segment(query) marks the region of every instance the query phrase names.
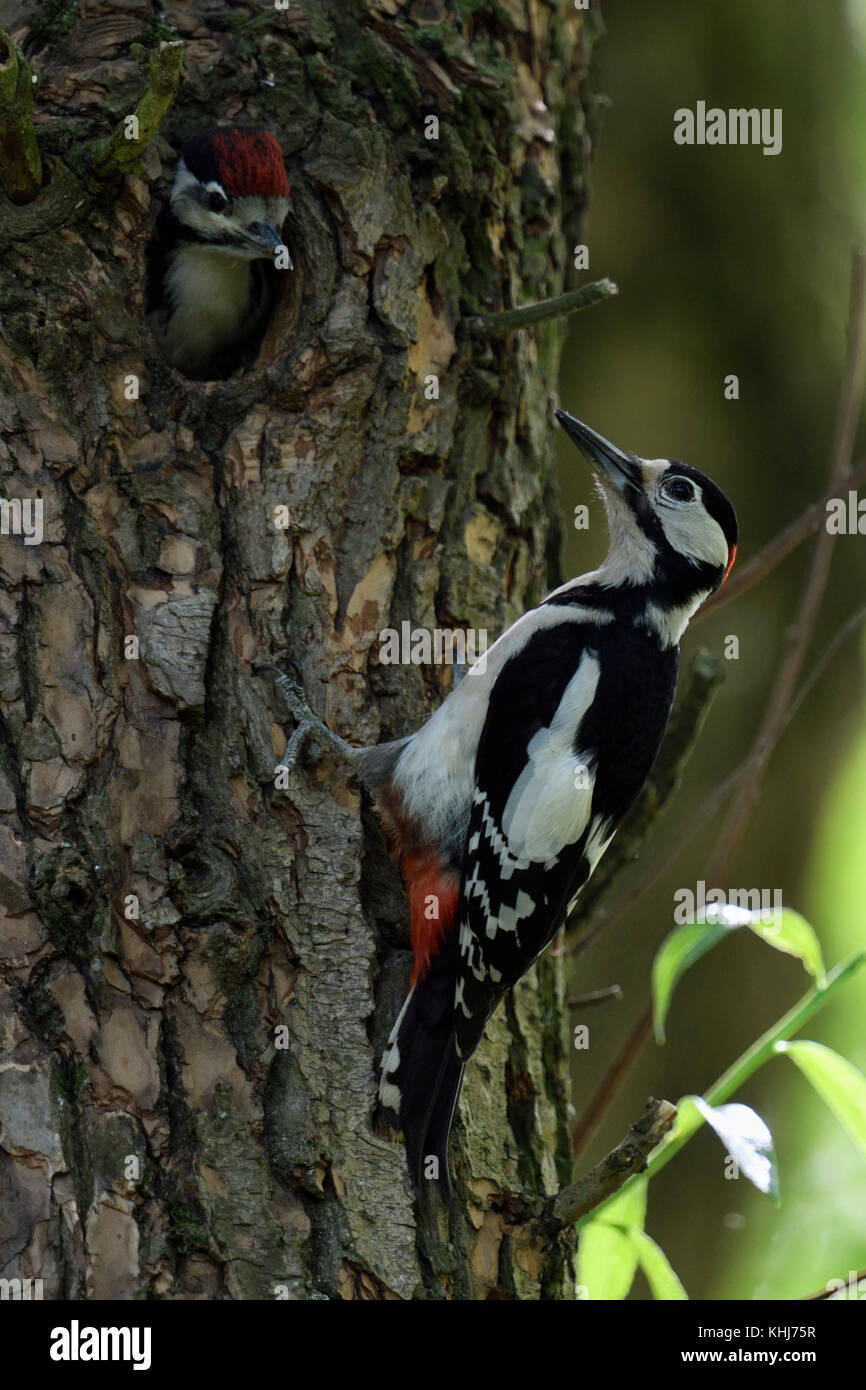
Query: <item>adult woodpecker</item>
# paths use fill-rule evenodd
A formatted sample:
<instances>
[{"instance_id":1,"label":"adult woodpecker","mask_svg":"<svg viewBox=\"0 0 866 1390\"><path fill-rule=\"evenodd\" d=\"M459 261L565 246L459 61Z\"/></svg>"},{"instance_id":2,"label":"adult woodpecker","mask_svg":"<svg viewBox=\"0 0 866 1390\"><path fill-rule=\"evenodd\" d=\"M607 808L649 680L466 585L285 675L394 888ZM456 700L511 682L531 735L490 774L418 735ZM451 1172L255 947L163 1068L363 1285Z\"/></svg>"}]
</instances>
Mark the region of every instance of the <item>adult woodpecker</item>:
<instances>
[{"instance_id":1,"label":"adult woodpecker","mask_svg":"<svg viewBox=\"0 0 866 1390\"><path fill-rule=\"evenodd\" d=\"M261 129L227 126L200 133L184 144L176 169L169 203L159 216L147 256L146 306L149 324L168 361L190 379L223 377L264 324L272 300L275 251L281 254L283 267L292 269L292 260L280 234L289 206L289 185L279 144L273 135Z\"/></svg>"},{"instance_id":2,"label":"adult woodpecker","mask_svg":"<svg viewBox=\"0 0 866 1390\"><path fill-rule=\"evenodd\" d=\"M737 521L731 502L709 478L686 464L627 455L564 411L556 411L564 430L594 466L610 525L610 550L601 568L566 583L507 629L418 732L403 740L346 753L374 795L408 887L414 968L411 989L392 1031L382 1064L380 1101L400 1117L413 1184L433 1175L449 1194L448 1141L465 1063L476 1049L495 1006L552 940L648 775L664 733L676 688L679 640L694 611L727 577L736 555Z\"/></svg>"}]
</instances>

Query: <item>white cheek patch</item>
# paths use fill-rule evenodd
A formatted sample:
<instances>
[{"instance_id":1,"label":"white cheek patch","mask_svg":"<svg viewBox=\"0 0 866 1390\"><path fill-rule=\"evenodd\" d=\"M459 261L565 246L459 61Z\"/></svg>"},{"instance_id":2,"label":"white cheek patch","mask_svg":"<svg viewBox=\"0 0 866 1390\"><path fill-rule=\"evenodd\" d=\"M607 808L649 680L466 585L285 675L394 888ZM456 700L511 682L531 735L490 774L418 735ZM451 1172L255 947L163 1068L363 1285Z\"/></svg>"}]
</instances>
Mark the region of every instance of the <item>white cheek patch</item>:
<instances>
[{"instance_id":1,"label":"white cheek patch","mask_svg":"<svg viewBox=\"0 0 866 1390\"><path fill-rule=\"evenodd\" d=\"M661 504L657 506L657 514L667 540L674 549L696 563L702 562L724 569L728 562L728 544L721 527L706 511L702 503L698 502L678 507Z\"/></svg>"},{"instance_id":2,"label":"white cheek patch","mask_svg":"<svg viewBox=\"0 0 866 1390\"><path fill-rule=\"evenodd\" d=\"M549 863L555 860L564 847L577 841L584 832L590 816L595 775L575 749L581 724L594 699L600 676L600 664L596 655L588 651L583 654L579 667L566 688L550 726L537 731L528 745L529 760L512 788L505 806L502 825L512 854L534 862Z\"/></svg>"}]
</instances>

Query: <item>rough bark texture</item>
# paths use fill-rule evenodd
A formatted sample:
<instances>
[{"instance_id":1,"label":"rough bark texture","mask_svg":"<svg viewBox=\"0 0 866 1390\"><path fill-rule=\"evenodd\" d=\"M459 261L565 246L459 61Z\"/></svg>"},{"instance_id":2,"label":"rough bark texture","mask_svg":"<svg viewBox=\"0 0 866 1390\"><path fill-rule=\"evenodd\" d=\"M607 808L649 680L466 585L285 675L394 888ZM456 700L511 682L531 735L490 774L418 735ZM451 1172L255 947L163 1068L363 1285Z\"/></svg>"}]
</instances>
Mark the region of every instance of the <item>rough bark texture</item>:
<instances>
[{"instance_id":1,"label":"rough bark texture","mask_svg":"<svg viewBox=\"0 0 866 1390\"><path fill-rule=\"evenodd\" d=\"M289 10L188 0L156 13L145 0L70 2L13 30L42 81L37 101L46 186L37 201L17 208L3 198L0 495L44 499L44 543L0 536L0 910L2 917L0 1116L0 1276L43 1277L45 1297L572 1297L569 1242L544 1249L508 1225L509 1193L535 1199L569 1178L562 957L552 950L499 1010L466 1079L454 1152L458 1201L418 1232L400 1143L375 1131L377 1057L409 973L404 896L356 783L330 758L302 764L283 791L273 781L293 723L261 661L299 664L312 706L353 743L411 732L449 689L450 668L378 665L379 631L401 624L476 627L493 638L556 578L557 502L551 475L552 413L562 328L523 331L492 343L466 333L460 319L558 293L567 283L589 145L581 69L588 51L587 18L560 0L293 0ZM287 235L296 261L256 365L224 383L189 383L160 360L142 317L143 252L182 138L226 119L269 126L283 143L294 199ZM135 106L144 83L129 44L185 39L187 81L139 176L108 189L89 182L76 154ZM426 116L439 116L438 140L424 138ZM439 376L439 399L424 397L428 374Z\"/></svg>"}]
</instances>

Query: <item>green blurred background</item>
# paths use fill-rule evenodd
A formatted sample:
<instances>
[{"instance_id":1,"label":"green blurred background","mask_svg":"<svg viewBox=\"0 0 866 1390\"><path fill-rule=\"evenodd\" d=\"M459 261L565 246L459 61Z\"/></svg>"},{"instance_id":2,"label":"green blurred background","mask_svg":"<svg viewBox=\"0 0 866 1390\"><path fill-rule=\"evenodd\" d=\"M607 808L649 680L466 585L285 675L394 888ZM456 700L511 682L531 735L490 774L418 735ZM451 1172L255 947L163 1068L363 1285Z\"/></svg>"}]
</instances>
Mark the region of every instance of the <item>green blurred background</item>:
<instances>
[{"instance_id":1,"label":"green blurred background","mask_svg":"<svg viewBox=\"0 0 866 1390\"><path fill-rule=\"evenodd\" d=\"M561 379L561 403L621 446L649 457L679 457L710 473L732 497L739 513L741 564L825 489L842 366L852 244L866 241L866 0L793 7L782 0L604 1L606 36L595 49L594 83L611 99L595 154L587 234L591 280L609 274L620 286L620 297L573 319ZM866 1265L866 1162L793 1065L777 1057L737 1099L755 1106L774 1132L783 1200L778 1210L745 1181L725 1180L723 1146L706 1128L651 1185L647 1229L665 1250L692 1298L792 1298ZM756 814L724 888L776 888L814 923L829 965L866 945L866 709L862 634L847 641L777 746ZM735 933L687 975L676 991L664 1048L649 1044L581 1163L595 1161L621 1137L649 1094L670 1098L702 1090L811 983L799 965L745 933ZM645 862L670 845L704 797L747 754L767 698L786 624L795 610L811 548L807 544L768 580L686 636L683 668L699 644L720 655L727 633L741 640L679 795L644 847ZM720 817L688 843L664 881L624 920L579 958L574 992L619 982L625 1000L573 1015L590 1028L591 1049L575 1054L575 1104L592 1095L644 1006L653 954L672 925L673 891L705 877ZM673 141L673 111L702 101L719 106L783 108L783 153L767 158L758 147L679 147ZM866 597L866 537L840 536L812 658ZM578 501L591 503L591 531L568 534L564 558L567 575L591 568L602 556L607 538L586 467L560 439L560 473L568 517ZM866 1072L866 970L802 1035L826 1042ZM725 401L722 381L730 372L739 376L740 400ZM626 893L634 872L620 877L609 902ZM649 1297L639 1275L632 1297ZM855 457L866 451L862 428Z\"/></svg>"}]
</instances>

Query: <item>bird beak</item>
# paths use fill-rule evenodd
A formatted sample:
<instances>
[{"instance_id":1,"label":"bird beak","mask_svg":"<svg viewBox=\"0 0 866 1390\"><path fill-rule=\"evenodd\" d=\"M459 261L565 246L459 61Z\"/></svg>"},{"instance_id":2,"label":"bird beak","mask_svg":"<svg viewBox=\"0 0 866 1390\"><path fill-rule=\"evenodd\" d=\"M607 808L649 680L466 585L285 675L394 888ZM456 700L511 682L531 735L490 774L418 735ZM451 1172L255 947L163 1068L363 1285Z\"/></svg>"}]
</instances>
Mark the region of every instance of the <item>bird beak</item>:
<instances>
[{"instance_id":1,"label":"bird beak","mask_svg":"<svg viewBox=\"0 0 866 1390\"><path fill-rule=\"evenodd\" d=\"M250 224L242 234L245 240L260 250L264 256L270 257L277 248L285 246L281 234L270 225L263 222L255 222ZM293 270L293 264L288 248L285 248L288 261L288 268Z\"/></svg>"},{"instance_id":2,"label":"bird beak","mask_svg":"<svg viewBox=\"0 0 866 1390\"><path fill-rule=\"evenodd\" d=\"M623 492L629 487L638 488L641 484L638 466L633 458L623 453L603 437L563 410L557 409L556 417L569 437L589 460L601 470L603 478L609 481L619 492Z\"/></svg>"}]
</instances>

